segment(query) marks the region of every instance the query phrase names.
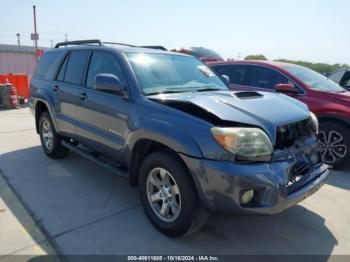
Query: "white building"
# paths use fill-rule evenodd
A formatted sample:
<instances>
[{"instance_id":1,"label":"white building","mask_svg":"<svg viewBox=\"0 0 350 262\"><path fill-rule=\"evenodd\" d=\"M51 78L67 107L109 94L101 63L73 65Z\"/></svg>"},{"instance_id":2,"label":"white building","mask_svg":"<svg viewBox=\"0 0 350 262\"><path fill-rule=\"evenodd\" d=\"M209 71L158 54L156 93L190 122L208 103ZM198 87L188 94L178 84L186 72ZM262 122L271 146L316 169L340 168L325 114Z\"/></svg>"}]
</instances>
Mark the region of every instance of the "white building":
<instances>
[{"instance_id":1,"label":"white building","mask_svg":"<svg viewBox=\"0 0 350 262\"><path fill-rule=\"evenodd\" d=\"M19 73L25 74L32 75L35 69L36 63L35 51L34 47L30 46L6 45L0 43L0 74Z\"/></svg>"}]
</instances>

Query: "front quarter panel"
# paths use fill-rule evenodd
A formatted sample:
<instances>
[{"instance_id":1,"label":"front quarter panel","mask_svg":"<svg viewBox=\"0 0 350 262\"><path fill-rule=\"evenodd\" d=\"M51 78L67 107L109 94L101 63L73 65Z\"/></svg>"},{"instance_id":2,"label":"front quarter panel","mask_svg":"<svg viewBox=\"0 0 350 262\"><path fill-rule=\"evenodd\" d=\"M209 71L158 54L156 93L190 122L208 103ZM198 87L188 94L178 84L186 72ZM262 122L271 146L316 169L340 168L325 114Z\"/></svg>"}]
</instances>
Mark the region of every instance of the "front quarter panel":
<instances>
[{"instance_id":1,"label":"front quarter panel","mask_svg":"<svg viewBox=\"0 0 350 262\"><path fill-rule=\"evenodd\" d=\"M147 139L152 140L167 146L172 149L178 153L182 153L196 157L201 158L202 154L196 141L190 136L185 133L180 129L173 125L168 122L165 122L158 119L146 118L144 119L140 119L136 122L134 128L136 129L130 133L127 139L126 143L129 151L131 152L135 145L138 140L143 139Z\"/></svg>"}]
</instances>

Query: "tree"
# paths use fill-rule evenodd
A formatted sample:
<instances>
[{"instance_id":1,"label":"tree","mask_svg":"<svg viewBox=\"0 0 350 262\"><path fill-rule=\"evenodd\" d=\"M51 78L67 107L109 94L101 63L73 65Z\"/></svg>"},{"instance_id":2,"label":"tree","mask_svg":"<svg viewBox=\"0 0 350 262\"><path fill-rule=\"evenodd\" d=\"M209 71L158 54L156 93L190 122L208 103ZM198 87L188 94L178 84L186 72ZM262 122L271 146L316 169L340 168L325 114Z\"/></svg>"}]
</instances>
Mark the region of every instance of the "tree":
<instances>
[{"instance_id":1,"label":"tree","mask_svg":"<svg viewBox=\"0 0 350 262\"><path fill-rule=\"evenodd\" d=\"M267 60L267 58L262 54L256 54L254 55L249 55L245 57L245 60Z\"/></svg>"}]
</instances>

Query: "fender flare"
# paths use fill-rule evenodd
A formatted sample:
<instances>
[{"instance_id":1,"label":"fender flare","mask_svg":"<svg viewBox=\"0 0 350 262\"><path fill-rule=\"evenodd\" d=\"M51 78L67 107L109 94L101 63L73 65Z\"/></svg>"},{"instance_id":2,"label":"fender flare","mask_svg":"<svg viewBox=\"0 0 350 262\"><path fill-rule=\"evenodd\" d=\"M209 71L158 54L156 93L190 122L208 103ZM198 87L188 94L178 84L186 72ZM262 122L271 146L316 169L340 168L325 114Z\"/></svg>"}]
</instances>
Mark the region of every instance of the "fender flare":
<instances>
[{"instance_id":1,"label":"fender flare","mask_svg":"<svg viewBox=\"0 0 350 262\"><path fill-rule=\"evenodd\" d=\"M56 131L58 128L55 116L56 114L54 109L52 105L54 105L54 102L52 98L48 93L47 91L41 89L39 90L38 91L37 96L38 97L34 98L33 108L35 112L35 117L36 129L37 133L39 132L38 127L39 118L38 120L37 117L38 117L36 113L37 107L37 103L40 102L44 103L46 107L47 108L52 122Z\"/></svg>"},{"instance_id":2,"label":"fender flare","mask_svg":"<svg viewBox=\"0 0 350 262\"><path fill-rule=\"evenodd\" d=\"M135 187L138 183L138 173L139 163L133 163L134 158L133 153L136 144L140 141L145 139L159 143L171 149L178 154L182 154L197 158L203 158L203 155L198 144L197 143L190 134L187 133L170 123L162 121L155 119L143 119L136 122L135 131L131 132L126 141L125 162L130 170L129 174L130 184ZM191 176L197 188L196 178L192 176L191 172ZM179 155L180 159L182 157Z\"/></svg>"}]
</instances>

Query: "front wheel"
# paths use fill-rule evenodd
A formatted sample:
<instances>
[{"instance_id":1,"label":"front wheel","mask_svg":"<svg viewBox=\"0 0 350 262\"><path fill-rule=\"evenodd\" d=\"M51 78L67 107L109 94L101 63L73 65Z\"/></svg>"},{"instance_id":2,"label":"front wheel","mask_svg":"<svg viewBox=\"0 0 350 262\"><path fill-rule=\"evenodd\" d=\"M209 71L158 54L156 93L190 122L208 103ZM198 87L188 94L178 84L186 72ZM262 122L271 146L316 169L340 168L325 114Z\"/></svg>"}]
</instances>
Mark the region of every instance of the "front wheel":
<instances>
[{"instance_id":1,"label":"front wheel","mask_svg":"<svg viewBox=\"0 0 350 262\"><path fill-rule=\"evenodd\" d=\"M172 237L180 237L193 233L202 227L207 221L209 214L201 205L192 182L190 178L190 174L179 160L173 153L166 151L159 151L149 155L144 161L140 170L140 197L146 214L153 225L159 230L165 234Z\"/></svg>"},{"instance_id":2,"label":"front wheel","mask_svg":"<svg viewBox=\"0 0 350 262\"><path fill-rule=\"evenodd\" d=\"M350 160L350 155L349 151L350 147L350 139L349 135L350 131L350 128L340 123L332 122L325 122L320 124L320 139L321 153L322 161L326 163L335 167L339 167L346 163Z\"/></svg>"}]
</instances>

